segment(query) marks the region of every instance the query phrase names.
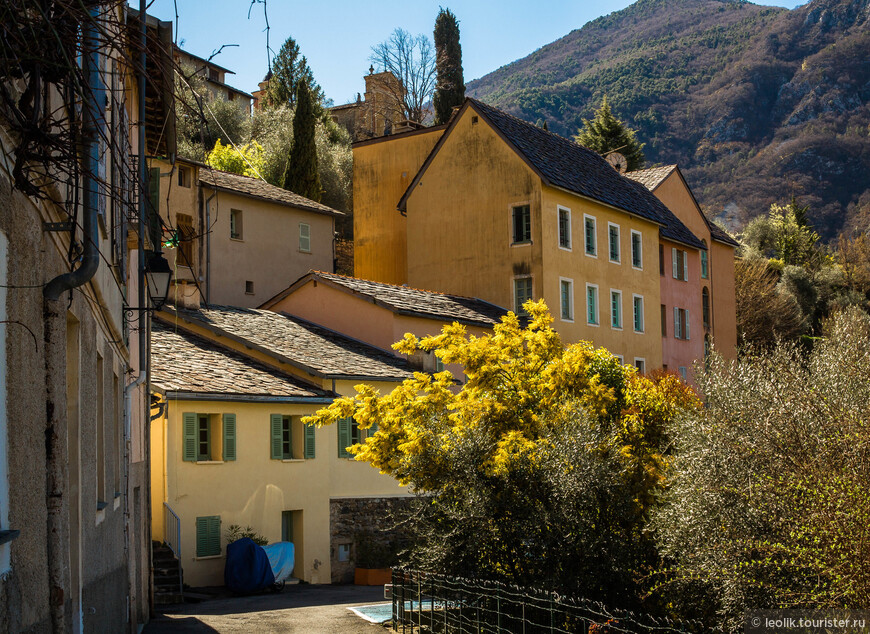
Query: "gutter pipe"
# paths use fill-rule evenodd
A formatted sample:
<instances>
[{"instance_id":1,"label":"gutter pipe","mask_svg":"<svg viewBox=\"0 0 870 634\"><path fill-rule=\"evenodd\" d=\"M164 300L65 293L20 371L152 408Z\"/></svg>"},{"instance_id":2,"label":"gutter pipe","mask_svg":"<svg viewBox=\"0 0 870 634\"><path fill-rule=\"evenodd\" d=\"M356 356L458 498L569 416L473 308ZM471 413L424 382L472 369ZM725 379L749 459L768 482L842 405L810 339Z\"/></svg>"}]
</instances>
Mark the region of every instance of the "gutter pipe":
<instances>
[{"instance_id":1,"label":"gutter pipe","mask_svg":"<svg viewBox=\"0 0 870 634\"><path fill-rule=\"evenodd\" d=\"M83 27L83 49L82 64L88 87L84 100L82 134L84 145L83 209L84 217L82 226L84 250L80 265L76 270L57 276L47 283L43 289L43 294L46 299L56 302L64 292L83 285L92 279L98 268L100 256L98 245L98 203L100 194L97 176L99 168L100 136L105 130L106 88L100 75L99 62L101 41L97 24L99 11L97 7L90 9L90 18Z\"/></svg>"}]
</instances>

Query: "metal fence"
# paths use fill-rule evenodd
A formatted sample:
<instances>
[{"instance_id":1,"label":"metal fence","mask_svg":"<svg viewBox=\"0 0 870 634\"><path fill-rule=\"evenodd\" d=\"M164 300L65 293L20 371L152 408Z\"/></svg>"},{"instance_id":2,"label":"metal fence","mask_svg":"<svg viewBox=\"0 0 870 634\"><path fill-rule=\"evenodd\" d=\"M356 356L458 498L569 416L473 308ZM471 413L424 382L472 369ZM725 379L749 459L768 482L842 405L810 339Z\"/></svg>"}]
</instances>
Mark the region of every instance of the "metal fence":
<instances>
[{"instance_id":1,"label":"metal fence","mask_svg":"<svg viewBox=\"0 0 870 634\"><path fill-rule=\"evenodd\" d=\"M404 569L394 569L392 577L392 627L394 631L409 634L427 632L451 634L581 634L701 632L699 624L659 619L625 611L609 610L600 603L561 595L557 593L485 581L467 579Z\"/></svg>"}]
</instances>

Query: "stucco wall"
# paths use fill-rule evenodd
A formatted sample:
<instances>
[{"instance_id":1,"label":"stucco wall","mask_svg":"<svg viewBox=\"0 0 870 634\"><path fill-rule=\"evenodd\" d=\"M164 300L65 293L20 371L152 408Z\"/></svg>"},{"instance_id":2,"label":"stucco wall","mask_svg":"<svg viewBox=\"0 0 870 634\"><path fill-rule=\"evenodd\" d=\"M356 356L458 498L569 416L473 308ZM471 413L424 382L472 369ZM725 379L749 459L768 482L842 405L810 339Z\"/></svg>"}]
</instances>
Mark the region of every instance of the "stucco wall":
<instances>
[{"instance_id":1,"label":"stucco wall","mask_svg":"<svg viewBox=\"0 0 870 634\"><path fill-rule=\"evenodd\" d=\"M513 278L519 275L531 275L534 280L541 280L541 181L481 118L472 123L477 116L472 109L466 109L409 198L407 208L408 283L413 287L480 298L506 308L513 308ZM512 245L512 206L530 205L532 238L531 243ZM540 297L540 286L533 283L533 295Z\"/></svg>"},{"instance_id":2,"label":"stucco wall","mask_svg":"<svg viewBox=\"0 0 870 634\"><path fill-rule=\"evenodd\" d=\"M725 357L731 359L736 359L737 351L736 301L735 296L735 251L733 247L714 241L711 245L711 249L713 265L711 269L712 293L712 310L715 327L714 334L714 345L716 350Z\"/></svg>"},{"instance_id":3,"label":"stucco wall","mask_svg":"<svg viewBox=\"0 0 870 634\"><path fill-rule=\"evenodd\" d=\"M686 368L688 379L692 374L692 366L695 361L702 361L704 353L704 335L702 315L702 302L700 288L700 252L666 240L661 240L664 247L664 274L661 278L661 304L665 304L666 336L661 336L663 361L670 372L678 373L681 366ZM674 307L689 310L689 340L675 338ZM678 280L673 277L673 248L687 252L688 272L688 281Z\"/></svg>"},{"instance_id":4,"label":"stucco wall","mask_svg":"<svg viewBox=\"0 0 870 634\"><path fill-rule=\"evenodd\" d=\"M661 366L658 265L657 260L658 226L630 215L552 188L544 188L544 232L542 244L544 266L543 295L554 318L554 325L566 344L586 340L624 357L625 363L632 364L636 357L644 359L647 371ZM598 284L599 308L599 326L592 326L587 324L586 303L586 283ZM563 320L561 316L560 279L572 280L574 302L573 320ZM571 211L571 250L560 248L558 234L558 207ZM585 254L584 215L595 217L597 252L595 257ZM622 291L622 329L616 329L611 326L610 290ZM635 294L644 298L644 332L635 332L633 326L633 298ZM619 227L620 258L618 263L609 259L609 222ZM631 257L631 230L641 233L642 244L642 267L634 268Z\"/></svg>"},{"instance_id":5,"label":"stucco wall","mask_svg":"<svg viewBox=\"0 0 870 634\"><path fill-rule=\"evenodd\" d=\"M397 209L398 202L440 136L441 128L433 130L396 135L370 142L355 144L353 149L354 161L353 185L354 205L354 276L387 283L401 284L407 282L407 261L406 220Z\"/></svg>"},{"instance_id":6,"label":"stucco wall","mask_svg":"<svg viewBox=\"0 0 870 634\"><path fill-rule=\"evenodd\" d=\"M47 631L52 628L51 605L61 605L64 615L61 627L71 631L80 622L87 631L123 631L147 620L148 588L130 587L130 570L145 554L144 550L124 552L124 512L129 493L115 477L116 468L123 475L123 403L119 401L128 359L122 328L122 290L106 262L113 260L108 235L99 235L100 266L92 281L55 301L43 300L42 285L71 268L67 260L68 233L43 231L43 222L62 220L56 209L35 205L0 177L0 186L7 194L0 197L0 231L10 237L8 255L0 264L6 273L5 324L0 325L5 353L5 410L2 432L6 435L9 497L7 523L0 528L22 531L19 537L1 548L9 555L9 568L0 571L0 631ZM130 538L147 545L147 523L140 513L140 523L130 525ZM142 469L133 469L128 482L141 485ZM131 622L127 620L127 603L132 593ZM98 353L102 358L102 375L97 372ZM98 500L108 505L99 511Z\"/></svg>"},{"instance_id":7,"label":"stucco wall","mask_svg":"<svg viewBox=\"0 0 870 634\"><path fill-rule=\"evenodd\" d=\"M333 271L333 248L334 230L333 217L221 191L209 202L210 250L207 296L209 303L245 307L257 307L312 269ZM233 209L242 210L242 238L236 239L230 237L230 214ZM299 241L300 222L310 225L310 252L301 252ZM203 194L207 200L214 191L204 187ZM253 282L253 293L246 293L247 281Z\"/></svg>"}]
</instances>

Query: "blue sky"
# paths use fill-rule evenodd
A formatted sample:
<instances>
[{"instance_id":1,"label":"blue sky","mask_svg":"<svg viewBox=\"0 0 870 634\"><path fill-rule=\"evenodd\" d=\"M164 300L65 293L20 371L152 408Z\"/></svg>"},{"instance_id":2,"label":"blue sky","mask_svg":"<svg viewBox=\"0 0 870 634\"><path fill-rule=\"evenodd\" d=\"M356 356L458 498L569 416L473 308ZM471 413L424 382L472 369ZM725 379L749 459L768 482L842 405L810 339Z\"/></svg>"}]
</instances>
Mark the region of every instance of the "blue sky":
<instances>
[{"instance_id":1,"label":"blue sky","mask_svg":"<svg viewBox=\"0 0 870 634\"><path fill-rule=\"evenodd\" d=\"M497 1L483 0L334 0L327 2L288 0L267 0L271 47L276 53L289 35L296 40L327 97L339 104L352 100L364 87L363 77L367 72L371 47L385 40L395 28L400 27L414 34L425 33L431 36L439 5L449 7L459 20L466 82L476 78L524 56L598 17L631 5L631 0L501 0ZM267 70L266 37L262 3L251 6L251 0L155 0L147 11L163 20L175 21L176 4L178 13L174 34L185 50L206 59L223 44L239 44L225 49L212 61L236 72L226 82L246 92L254 91ZM757 0L756 3L791 8L803 4L805 0Z\"/></svg>"}]
</instances>

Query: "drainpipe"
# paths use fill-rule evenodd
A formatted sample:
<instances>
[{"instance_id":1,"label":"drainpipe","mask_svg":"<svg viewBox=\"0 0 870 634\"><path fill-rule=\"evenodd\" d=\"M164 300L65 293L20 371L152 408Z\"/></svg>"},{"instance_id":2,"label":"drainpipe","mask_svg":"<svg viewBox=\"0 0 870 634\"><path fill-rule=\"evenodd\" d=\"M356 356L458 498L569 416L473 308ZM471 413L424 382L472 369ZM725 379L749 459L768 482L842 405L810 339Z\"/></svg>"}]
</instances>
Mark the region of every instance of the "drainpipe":
<instances>
[{"instance_id":1,"label":"drainpipe","mask_svg":"<svg viewBox=\"0 0 870 634\"><path fill-rule=\"evenodd\" d=\"M205 303L208 307L210 303L210 285L211 280L210 275L210 239L212 231L211 232L210 209L210 201L218 194L217 190L214 190L212 194L207 198L205 203L206 217L205 222L206 244L206 290Z\"/></svg>"},{"instance_id":2,"label":"drainpipe","mask_svg":"<svg viewBox=\"0 0 870 634\"><path fill-rule=\"evenodd\" d=\"M99 71L99 49L102 44L97 26L98 10L94 7L90 11L90 18L83 27L83 53L82 58L83 70L88 82L84 102L81 134L84 146L83 195L83 217L82 236L84 251L80 266L75 270L58 276L47 283L43 289L43 294L46 299L56 302L64 292L83 285L92 279L98 268L100 258L98 244L98 213L99 185L97 178L99 167L100 133L105 129L106 89Z\"/></svg>"}]
</instances>

